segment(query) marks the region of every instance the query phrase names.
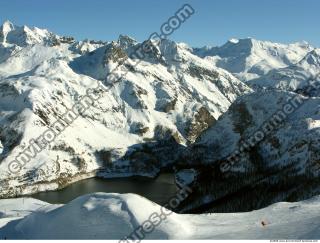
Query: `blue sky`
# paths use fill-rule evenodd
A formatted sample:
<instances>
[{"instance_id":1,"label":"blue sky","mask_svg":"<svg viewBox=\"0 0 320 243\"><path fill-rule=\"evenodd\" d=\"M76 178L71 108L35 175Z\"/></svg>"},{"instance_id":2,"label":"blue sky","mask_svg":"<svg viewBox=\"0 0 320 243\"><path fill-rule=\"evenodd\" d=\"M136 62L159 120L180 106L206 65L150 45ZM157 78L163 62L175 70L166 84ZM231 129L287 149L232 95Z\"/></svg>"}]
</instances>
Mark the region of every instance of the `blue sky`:
<instances>
[{"instance_id":1,"label":"blue sky","mask_svg":"<svg viewBox=\"0 0 320 243\"><path fill-rule=\"evenodd\" d=\"M142 0L138 1L126 0L107 1L99 0L56 0L52 1L36 0L0 0L0 22L8 19L19 26L24 24L48 29L60 35L71 35L80 40L85 38L103 40L114 40L121 34L127 34L141 41L149 37L151 33L158 31L162 23L174 14L184 3L189 3L197 12L181 26L170 38L177 41L183 41L193 46L218 45L225 43L228 39L233 38L253 37L259 39L286 43L305 40L316 46L320 47L320 0L270 0L266 1L252 0L171 0Z\"/></svg>"}]
</instances>

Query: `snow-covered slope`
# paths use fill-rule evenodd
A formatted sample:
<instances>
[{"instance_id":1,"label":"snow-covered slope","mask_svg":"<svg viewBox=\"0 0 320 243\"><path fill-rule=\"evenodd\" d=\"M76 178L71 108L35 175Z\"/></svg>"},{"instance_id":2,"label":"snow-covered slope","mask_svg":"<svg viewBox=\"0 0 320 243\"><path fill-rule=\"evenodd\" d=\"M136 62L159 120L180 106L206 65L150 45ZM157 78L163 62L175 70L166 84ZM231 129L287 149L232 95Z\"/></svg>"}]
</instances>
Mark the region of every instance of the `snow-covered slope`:
<instances>
[{"instance_id":1,"label":"snow-covered slope","mask_svg":"<svg viewBox=\"0 0 320 243\"><path fill-rule=\"evenodd\" d=\"M308 98L294 93L282 91L262 91L243 96L233 103L227 112L222 115L217 122L201 135L188 153L194 155L188 166L197 170L198 172L194 186L197 190L184 206L184 211L190 211L192 207L201 209L200 211L212 210L229 211L251 210L263 207L279 201L298 201L320 194L320 169L319 158L320 142L319 138L320 128L319 98Z\"/></svg>"},{"instance_id":2,"label":"snow-covered slope","mask_svg":"<svg viewBox=\"0 0 320 243\"><path fill-rule=\"evenodd\" d=\"M21 205L22 199L14 199L0 200L0 234L2 238L11 239L122 239L128 236L148 219L154 213L161 215L161 207L139 196L132 194L113 194L97 193L80 197L65 205L50 205L34 199L24 199L25 203ZM319 196L306 201L294 203L278 203L261 210L245 213L186 215L172 213L157 225L154 230L149 233L144 233L147 239L247 239L320 239L320 201ZM170 210L165 212L169 214Z\"/></svg>"},{"instance_id":3,"label":"snow-covered slope","mask_svg":"<svg viewBox=\"0 0 320 243\"><path fill-rule=\"evenodd\" d=\"M289 45L257 40L252 38L248 38L244 39L232 39L222 46L220 47L213 47L195 48L194 53L202 57L205 57L210 60L218 66L225 69L234 74L243 81L247 81L265 74L271 70L285 67L296 63L302 59L307 53L313 49L309 44L305 42L290 44Z\"/></svg>"},{"instance_id":4,"label":"snow-covered slope","mask_svg":"<svg viewBox=\"0 0 320 243\"><path fill-rule=\"evenodd\" d=\"M1 53L9 53L1 57L0 68L0 140L3 147L1 155L0 174L0 182L5 188L0 192L0 196L10 196L49 189L56 189L81 178L95 175L98 169L104 169L108 175L127 175L134 174L154 176L162 165L161 161L155 160L153 155L147 155L145 151L122 158L135 145L153 141L173 139L178 143L183 145L191 143L223 113L237 97L252 91L247 86L225 70L216 67L211 63L192 54L190 49L187 45L166 40L154 44L151 52L141 57L132 55L142 44L126 36L120 36L118 41L102 42L88 41L78 42L69 37L59 37L47 31L34 28L18 27L6 21L2 27ZM11 161L29 146L30 139L36 139L57 121L65 118L64 114L84 97L88 88L94 88L93 92L101 97L87 110L75 109L80 116L39 154L33 158L15 175L8 170ZM121 77L120 82L113 83L110 72L117 77ZM126 57L126 62L119 66Z\"/></svg>"},{"instance_id":5,"label":"snow-covered slope","mask_svg":"<svg viewBox=\"0 0 320 243\"><path fill-rule=\"evenodd\" d=\"M272 70L258 79L254 79L249 82L252 86L261 87L275 88L285 90L293 91L302 93L306 95L319 96L319 93L314 93L314 90L308 93L304 93L310 86L310 82L320 82L320 49L315 49L310 52L300 61L296 65L291 65L285 68L276 69Z\"/></svg>"}]
</instances>

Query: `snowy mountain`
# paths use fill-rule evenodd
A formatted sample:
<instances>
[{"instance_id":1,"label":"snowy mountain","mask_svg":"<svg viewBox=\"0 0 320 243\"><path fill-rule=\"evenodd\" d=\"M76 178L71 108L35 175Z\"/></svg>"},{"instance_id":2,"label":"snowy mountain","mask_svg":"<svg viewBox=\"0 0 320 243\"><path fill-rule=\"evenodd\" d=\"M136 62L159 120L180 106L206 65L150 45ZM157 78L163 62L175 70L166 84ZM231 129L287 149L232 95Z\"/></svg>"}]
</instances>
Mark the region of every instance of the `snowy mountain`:
<instances>
[{"instance_id":1,"label":"snowy mountain","mask_svg":"<svg viewBox=\"0 0 320 243\"><path fill-rule=\"evenodd\" d=\"M227 112L223 114L215 124L201 134L192 148L193 160L189 160L188 168L193 168L198 172L193 186L197 191L185 203L181 209L187 212L211 211L216 212L231 212L248 211L267 206L278 201L297 201L309 198L320 193L319 177L320 173L319 154L320 144L319 135L320 131L319 98L310 98L290 92L272 91L255 92L241 97L233 103Z\"/></svg>"},{"instance_id":2,"label":"snowy mountain","mask_svg":"<svg viewBox=\"0 0 320 243\"><path fill-rule=\"evenodd\" d=\"M123 239L130 235L133 239L138 240L141 234L147 239L238 239L320 239L320 218L319 214L320 208L320 197L315 197L306 201L294 203L278 203L261 210L246 213L208 214L193 215L189 214L177 214L166 210L167 218L159 222L156 218L151 222L158 222L152 231L133 234L151 215L163 215L160 206L142 197L132 194L113 194L97 193L80 197L65 205L52 205L34 199L26 198L0 200L0 237L8 239ZM153 228L150 223L147 229Z\"/></svg>"},{"instance_id":3,"label":"snowy mountain","mask_svg":"<svg viewBox=\"0 0 320 243\"><path fill-rule=\"evenodd\" d=\"M301 60L297 63L284 68L276 69L270 71L266 74L257 79L254 79L249 82L250 85L258 87L263 87L274 88L302 93L306 95L318 96L320 95L312 90L308 94L304 91L310 87L310 82L320 82L320 49L315 49L310 52Z\"/></svg>"},{"instance_id":4,"label":"snowy mountain","mask_svg":"<svg viewBox=\"0 0 320 243\"><path fill-rule=\"evenodd\" d=\"M192 51L200 57L206 57L206 59L210 60L217 66L225 69L234 74L243 81L247 81L265 74L269 71L273 69L283 68L296 63L300 61L308 52L312 51L313 47L305 42L290 44L290 45L274 43L267 41L262 41L251 38L244 39L232 39L222 46L218 47L212 47L196 48Z\"/></svg>"},{"instance_id":5,"label":"snowy mountain","mask_svg":"<svg viewBox=\"0 0 320 243\"><path fill-rule=\"evenodd\" d=\"M305 42L286 45L249 39L231 40L221 47L194 49L183 43L178 43L168 40L139 42L128 36L122 35L114 41L75 40L71 37L59 36L47 30L17 26L7 21L0 27L0 182L1 188L0 197L5 198L62 188L75 181L90 177L122 177L136 175L155 177L163 168L176 173L176 181L179 186L188 185L195 188L194 193L175 210L179 212L215 212L246 211L261 208L280 201L296 201L306 199L320 193L319 180L319 98L314 95L315 90L310 89L307 78L319 74L319 51ZM99 201L89 196L64 206L44 206L43 210L21 220L23 231L32 234L32 225L29 220L40 217L40 221L56 210L63 220L63 214L74 213L88 200L99 206ZM252 144L252 136L269 119L276 113L281 119L284 108L288 113L262 140ZM241 156L226 172L220 166L237 150L241 150ZM121 204L126 196L98 195L101 199ZM161 232L171 239L181 236L168 233L167 228ZM147 43L151 49L146 53L137 53ZM303 231L296 237L314 237ZM250 88L247 84L262 87L262 91ZM107 212L120 213L117 209L107 207ZM4 227L9 236L16 229ZM272 232L281 236L286 227L279 233L276 226ZM12 167L12 161L18 161L22 167ZM299 102L297 107L292 108L292 100ZM197 233L190 233L190 238L198 238ZM273 74L281 77L273 80ZM134 226L126 221L128 228ZM123 222L121 217L114 219ZM202 233L209 237L213 234ZM248 236L243 230L243 237ZM184 220L184 216L176 216Z\"/></svg>"},{"instance_id":6,"label":"snowy mountain","mask_svg":"<svg viewBox=\"0 0 320 243\"><path fill-rule=\"evenodd\" d=\"M21 27L5 22L1 28L1 46L0 53L4 53L0 63L0 139L2 146L0 170L1 196L6 197L63 187L72 182L101 173L105 176L119 176L138 175L155 176L168 160L158 161L154 155L140 150L135 152L135 147L147 143L172 140L181 146L193 143L200 133L216 121L221 114L225 112L236 98L252 90L228 72L191 53L191 49L185 44L164 40L158 43L153 43L151 52L143 56L132 55L142 44L127 36L120 36L118 40L110 42L88 41L79 42L70 37L61 37L48 31L35 28ZM55 129L58 122L68 123L66 114L86 96L88 88L99 97L88 109L75 108L78 117L53 141L43 145L43 133L49 128ZM24 161L26 155L25 151L33 152L35 144L46 147L35 156L28 156L30 160L16 173L10 173L9 168L16 157ZM110 73L121 81L117 82L110 78Z\"/></svg>"},{"instance_id":7,"label":"snowy mountain","mask_svg":"<svg viewBox=\"0 0 320 243\"><path fill-rule=\"evenodd\" d=\"M35 28L30 28L27 26L17 26L12 23L9 21L5 21L1 27L0 28L0 42L6 44L14 44L23 47L30 45L37 44L52 44L58 37L58 36L52 33L47 30L34 27Z\"/></svg>"}]
</instances>

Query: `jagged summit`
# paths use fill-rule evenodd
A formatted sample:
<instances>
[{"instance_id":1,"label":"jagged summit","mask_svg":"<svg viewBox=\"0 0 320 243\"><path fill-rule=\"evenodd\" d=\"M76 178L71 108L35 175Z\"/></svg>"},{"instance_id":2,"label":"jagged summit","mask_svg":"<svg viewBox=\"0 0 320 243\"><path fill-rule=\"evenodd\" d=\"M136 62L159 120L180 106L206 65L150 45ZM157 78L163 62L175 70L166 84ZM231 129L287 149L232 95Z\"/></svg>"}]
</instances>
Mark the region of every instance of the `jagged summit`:
<instances>
[{"instance_id":1,"label":"jagged summit","mask_svg":"<svg viewBox=\"0 0 320 243\"><path fill-rule=\"evenodd\" d=\"M45 29L40 29L35 27L31 28L25 25L23 26L19 26L15 25L9 21L8 20L4 22L0 28L0 42L10 44L14 44L22 47L34 44L38 44L43 43L47 44L52 42L55 37L57 37L56 35L52 33Z\"/></svg>"},{"instance_id":2,"label":"jagged summit","mask_svg":"<svg viewBox=\"0 0 320 243\"><path fill-rule=\"evenodd\" d=\"M122 48L126 49L135 45L138 43L135 39L127 35L121 35L123 34L119 35L118 42L119 44Z\"/></svg>"},{"instance_id":3,"label":"jagged summit","mask_svg":"<svg viewBox=\"0 0 320 243\"><path fill-rule=\"evenodd\" d=\"M8 20L7 20L5 21L4 21L1 27L2 30L8 32L14 29L15 27L13 23Z\"/></svg>"},{"instance_id":4,"label":"jagged summit","mask_svg":"<svg viewBox=\"0 0 320 243\"><path fill-rule=\"evenodd\" d=\"M308 53L308 54L298 63L303 65L304 62L308 63L307 64L320 67L320 48L315 48L315 49Z\"/></svg>"},{"instance_id":5,"label":"jagged summit","mask_svg":"<svg viewBox=\"0 0 320 243\"><path fill-rule=\"evenodd\" d=\"M0 30L0 42L6 42L6 38L8 33L16 28L15 27L9 20L7 20L1 25Z\"/></svg>"}]
</instances>

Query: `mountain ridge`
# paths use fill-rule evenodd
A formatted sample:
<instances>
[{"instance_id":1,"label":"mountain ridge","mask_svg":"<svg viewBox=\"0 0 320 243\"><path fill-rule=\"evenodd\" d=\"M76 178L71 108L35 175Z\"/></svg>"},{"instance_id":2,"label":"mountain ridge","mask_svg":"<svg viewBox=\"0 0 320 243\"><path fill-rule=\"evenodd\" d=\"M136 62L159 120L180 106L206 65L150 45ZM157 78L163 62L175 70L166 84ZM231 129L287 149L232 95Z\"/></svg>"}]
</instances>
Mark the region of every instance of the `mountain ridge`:
<instances>
[{"instance_id":1,"label":"mountain ridge","mask_svg":"<svg viewBox=\"0 0 320 243\"><path fill-rule=\"evenodd\" d=\"M145 176L154 177L164 169L169 170L183 177L186 171L193 171L187 183L200 189L185 202L189 205L181 205L180 210L190 211L205 208L207 202L212 209L231 211L236 210L254 210L264 204L293 199L300 200L315 195L319 190L316 171L312 172L311 167L317 166L318 133L320 124L317 107L320 102L317 90L310 89L310 75L316 75L319 70L319 51L306 43L286 45L249 39L233 39L221 47L212 48L214 56L201 57L205 52L167 39L139 42L128 36L120 35L118 39L113 41L76 40L71 37L59 36L47 31L5 23L0 29L1 36L0 49L0 183L3 187L0 197L14 197L42 191L60 189L73 182L89 177ZM241 143L271 115L296 96L307 103L302 104L305 109L298 109L291 113L270 133L271 137L245 149L240 164L227 173L221 171L220 164L234 150L241 148ZM31 151L32 140L39 145L37 139L54 126L59 119L68 124L54 140L45 141L45 146L35 157L29 158L25 151ZM88 109L75 108L76 119L68 123L65 116L86 96L88 88L100 98L90 104ZM276 77L253 83L271 73L285 72L288 84L281 86L277 86ZM15 174L10 171L12 161L23 161L27 156L28 160ZM149 44L150 51L140 54L136 52L145 44ZM295 183L301 179L309 191L304 191ZM236 197L245 201L251 197L250 204L235 202ZM302 80L294 80L296 68ZM261 201L258 193L271 196ZM248 180L254 190L248 190ZM263 192L267 187L271 194ZM289 178L287 183L283 178Z\"/></svg>"},{"instance_id":2,"label":"mountain ridge","mask_svg":"<svg viewBox=\"0 0 320 243\"><path fill-rule=\"evenodd\" d=\"M102 169L107 177L117 174L154 176L168 163L173 163L171 159L158 161L155 156L139 152L130 153L146 141L162 141L171 145L171 139L182 146L194 142L201 132L214 123L237 97L252 90L228 72L192 54L188 46L168 40L163 40L153 44L152 51L143 56L133 55L134 51L142 45L129 37L123 36L113 42L76 41L71 38L55 37L49 42L45 41L19 46L20 42L3 43L2 50L19 49L0 62L0 80L1 90L0 109L2 113L0 124L0 140L3 147L0 166L1 182L8 189L1 192L1 196L12 196L31 193L40 190L61 188L75 179L93 175ZM8 168L11 162L19 159L24 148L28 147L30 139L37 138L68 110L84 96L89 87L102 96L87 110L79 112L79 117L55 140L47 144L45 149L32 159L16 174L11 174ZM108 78L110 73L119 78L119 82L114 83ZM96 83L105 88L98 89Z\"/></svg>"}]
</instances>

